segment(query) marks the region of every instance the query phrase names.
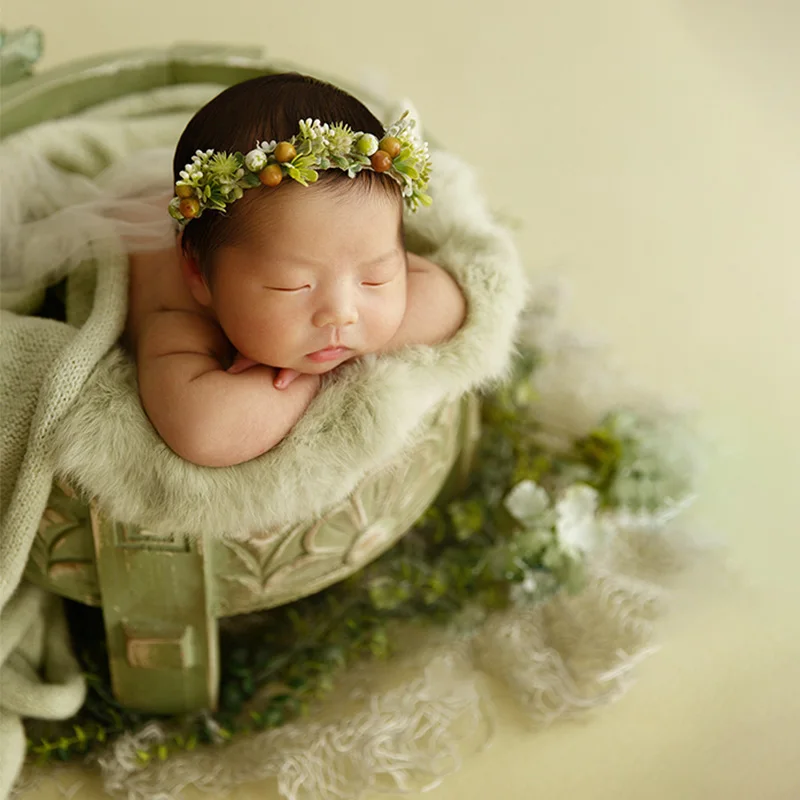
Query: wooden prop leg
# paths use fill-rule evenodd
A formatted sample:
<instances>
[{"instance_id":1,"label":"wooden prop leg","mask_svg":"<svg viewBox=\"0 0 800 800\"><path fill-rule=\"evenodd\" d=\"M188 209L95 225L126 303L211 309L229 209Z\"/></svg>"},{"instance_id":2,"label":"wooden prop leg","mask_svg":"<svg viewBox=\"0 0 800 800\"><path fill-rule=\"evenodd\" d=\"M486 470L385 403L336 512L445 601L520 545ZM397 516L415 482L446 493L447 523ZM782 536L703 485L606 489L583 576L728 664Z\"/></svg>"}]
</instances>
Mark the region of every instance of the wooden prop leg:
<instances>
[{"instance_id":1,"label":"wooden prop leg","mask_svg":"<svg viewBox=\"0 0 800 800\"><path fill-rule=\"evenodd\" d=\"M202 540L192 541L186 536L156 535L107 519L92 505L92 526L114 695L123 706L153 713L171 714L216 708L219 678L217 623L211 612L210 565Z\"/></svg>"}]
</instances>

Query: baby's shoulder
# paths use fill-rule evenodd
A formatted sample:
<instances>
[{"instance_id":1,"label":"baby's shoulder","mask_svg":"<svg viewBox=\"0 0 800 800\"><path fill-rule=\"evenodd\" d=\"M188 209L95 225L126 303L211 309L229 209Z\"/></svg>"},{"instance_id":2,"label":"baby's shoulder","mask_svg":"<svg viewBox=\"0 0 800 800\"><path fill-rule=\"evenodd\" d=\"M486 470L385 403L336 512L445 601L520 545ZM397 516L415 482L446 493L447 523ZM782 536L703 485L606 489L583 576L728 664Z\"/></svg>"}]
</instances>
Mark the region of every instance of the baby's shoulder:
<instances>
[{"instance_id":1,"label":"baby's shoulder","mask_svg":"<svg viewBox=\"0 0 800 800\"><path fill-rule=\"evenodd\" d=\"M206 313L188 309L161 307L152 310L141 319L137 338L136 355L137 361L158 359L166 356L183 354L187 356L202 355L211 357L223 364L229 362L232 357L232 347L215 319Z\"/></svg>"},{"instance_id":2,"label":"baby's shoulder","mask_svg":"<svg viewBox=\"0 0 800 800\"><path fill-rule=\"evenodd\" d=\"M232 348L212 312L199 304L193 297L182 279L175 249L171 248L162 251L141 253L130 255L130 287L126 326L122 342L137 363L179 353L209 355L222 362L233 357L228 353Z\"/></svg>"}]
</instances>

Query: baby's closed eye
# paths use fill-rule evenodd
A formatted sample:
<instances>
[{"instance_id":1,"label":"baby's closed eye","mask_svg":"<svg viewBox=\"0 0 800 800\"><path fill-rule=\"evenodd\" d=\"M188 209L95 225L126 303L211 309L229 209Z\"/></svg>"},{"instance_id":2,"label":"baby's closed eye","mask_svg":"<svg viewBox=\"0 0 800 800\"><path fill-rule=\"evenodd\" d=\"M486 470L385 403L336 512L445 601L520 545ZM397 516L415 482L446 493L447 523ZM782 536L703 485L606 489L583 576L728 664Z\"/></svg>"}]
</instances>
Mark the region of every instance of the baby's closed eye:
<instances>
[{"instance_id":1,"label":"baby's closed eye","mask_svg":"<svg viewBox=\"0 0 800 800\"><path fill-rule=\"evenodd\" d=\"M371 270L362 276L360 282L360 286L371 287L378 287L387 285L393 283L404 271L404 265L400 268L394 266L390 268L377 269Z\"/></svg>"},{"instance_id":2,"label":"baby's closed eye","mask_svg":"<svg viewBox=\"0 0 800 800\"><path fill-rule=\"evenodd\" d=\"M377 288L391 284L400 274L396 271L390 275L383 274L366 276L359 281L359 285L369 288ZM297 285L299 286L281 285L265 285L263 288L276 292L287 293L297 293L314 288L309 284Z\"/></svg>"},{"instance_id":3,"label":"baby's closed eye","mask_svg":"<svg viewBox=\"0 0 800 800\"><path fill-rule=\"evenodd\" d=\"M267 286L263 287L272 291L287 293L299 292L305 290L311 289L311 286L309 284L305 284L301 286L289 287Z\"/></svg>"}]
</instances>

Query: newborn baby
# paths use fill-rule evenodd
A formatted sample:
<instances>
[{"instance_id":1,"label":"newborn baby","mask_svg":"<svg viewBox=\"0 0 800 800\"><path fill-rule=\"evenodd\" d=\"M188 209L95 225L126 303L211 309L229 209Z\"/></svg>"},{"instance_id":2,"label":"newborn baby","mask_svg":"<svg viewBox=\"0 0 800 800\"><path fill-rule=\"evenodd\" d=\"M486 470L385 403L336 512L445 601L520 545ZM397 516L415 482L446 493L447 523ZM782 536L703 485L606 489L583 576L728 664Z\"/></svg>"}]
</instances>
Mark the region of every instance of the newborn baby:
<instances>
[{"instance_id":1,"label":"newborn baby","mask_svg":"<svg viewBox=\"0 0 800 800\"><path fill-rule=\"evenodd\" d=\"M124 341L137 362L140 398L150 420L168 447L185 459L204 466L230 466L266 453L286 436L320 389L320 376L361 355L385 353L412 344L434 345L454 335L465 319L465 301L456 283L443 269L404 250L403 203L426 202L425 178L427 153L408 144L402 123L387 131L363 104L334 86L295 74L262 76L228 88L198 112L180 137L174 160L176 195L169 208L181 227L174 249L131 255L130 303ZM335 127L322 153L309 120L327 121ZM242 164L223 161L231 153L247 153Z\"/></svg>"}]
</instances>

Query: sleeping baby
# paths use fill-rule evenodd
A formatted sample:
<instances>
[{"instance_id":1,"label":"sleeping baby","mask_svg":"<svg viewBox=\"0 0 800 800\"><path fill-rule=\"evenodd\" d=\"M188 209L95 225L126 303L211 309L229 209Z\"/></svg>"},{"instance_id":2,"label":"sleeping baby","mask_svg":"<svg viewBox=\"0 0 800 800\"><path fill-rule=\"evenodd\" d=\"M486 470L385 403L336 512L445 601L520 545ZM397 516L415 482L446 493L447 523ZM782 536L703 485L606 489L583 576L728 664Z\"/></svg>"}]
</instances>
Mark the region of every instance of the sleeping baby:
<instances>
[{"instance_id":1,"label":"sleeping baby","mask_svg":"<svg viewBox=\"0 0 800 800\"><path fill-rule=\"evenodd\" d=\"M431 202L425 192L430 166L427 148L416 139L412 120L404 117L386 130L362 103L334 86L297 74L277 74L255 78L227 89L198 111L181 135L174 157L175 196L168 207L180 230L174 248L132 254L129 312L123 341L136 360L141 401L149 419L167 445L182 458L203 466L228 466L248 461L270 450L288 434L320 389L322 375L353 359L417 344L432 345L448 340L465 322L465 301L457 284L442 268L404 249L403 208Z\"/></svg>"}]
</instances>

